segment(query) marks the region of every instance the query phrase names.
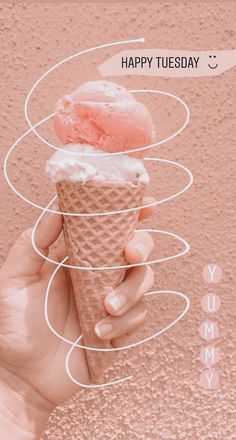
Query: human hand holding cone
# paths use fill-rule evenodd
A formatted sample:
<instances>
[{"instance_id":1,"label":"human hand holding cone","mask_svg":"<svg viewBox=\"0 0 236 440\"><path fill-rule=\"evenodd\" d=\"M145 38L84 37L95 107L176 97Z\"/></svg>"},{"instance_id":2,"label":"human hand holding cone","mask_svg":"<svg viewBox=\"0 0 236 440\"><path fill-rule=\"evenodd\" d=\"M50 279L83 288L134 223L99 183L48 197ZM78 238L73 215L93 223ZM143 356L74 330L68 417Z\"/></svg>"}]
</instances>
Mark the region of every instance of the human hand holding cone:
<instances>
[{"instance_id":1,"label":"human hand holding cone","mask_svg":"<svg viewBox=\"0 0 236 440\"><path fill-rule=\"evenodd\" d=\"M115 288L124 280L126 269L118 267L127 265L124 250L126 245L132 237L138 221L139 212L148 178L146 171L141 161L123 154L103 157L102 151L96 149L92 158L94 149L91 145L77 144L75 145L66 145L64 152L57 152L47 164L46 168L56 186L61 212L72 214L89 214L85 215L64 215L63 229L70 265L86 269L70 269L73 288L83 339L84 345L89 347L106 349L112 348L111 341L98 338L94 330L95 324L107 315L104 306L104 299L109 291ZM86 356L91 382L100 383L104 381L104 373L114 357L116 352L94 351L86 349ZM114 211L125 211L110 215L106 214ZM126 210L131 208L138 208L128 212ZM65 150L76 153L75 156ZM115 269L105 269L113 266ZM125 89L120 88L124 94ZM129 143L127 148L132 148ZM87 152L89 156L83 156ZM78 155L80 151L82 155Z\"/></svg>"}]
</instances>

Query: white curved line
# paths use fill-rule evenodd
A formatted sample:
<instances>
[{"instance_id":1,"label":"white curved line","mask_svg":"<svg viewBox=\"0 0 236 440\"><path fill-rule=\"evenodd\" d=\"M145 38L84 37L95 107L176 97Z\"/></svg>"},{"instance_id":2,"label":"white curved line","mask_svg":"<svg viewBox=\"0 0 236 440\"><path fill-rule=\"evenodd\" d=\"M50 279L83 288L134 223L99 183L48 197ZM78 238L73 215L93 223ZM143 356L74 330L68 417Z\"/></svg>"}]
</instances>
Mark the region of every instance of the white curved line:
<instances>
[{"instance_id":1,"label":"white curved line","mask_svg":"<svg viewBox=\"0 0 236 440\"><path fill-rule=\"evenodd\" d=\"M46 211L56 214L60 214L66 216L71 216L86 217L112 215L125 213L141 209L159 205L166 202L174 199L188 190L191 186L193 182L193 176L190 170L182 164L180 164L177 162L165 159L155 158L150 158L146 157L148 158L144 158L144 161L152 161L168 163L178 167L184 170L188 174L189 180L187 184L183 189L176 193L166 198L145 204L137 207L129 208L122 210L93 213L72 213L49 209L51 202L49 204ZM4 175L6 180L8 184L16 195L24 201L30 205L45 212L45 207L44 207L33 202L20 193L15 187L11 181L8 175L7 169L9 157L17 144L16 142L11 148L7 154L4 161ZM30 128L26 133L21 136L21 141L25 135L30 133ZM55 200L56 196L52 199ZM41 123L38 123L39 126Z\"/></svg>"},{"instance_id":2,"label":"white curved line","mask_svg":"<svg viewBox=\"0 0 236 440\"><path fill-rule=\"evenodd\" d=\"M78 347L78 343L82 337L82 334L75 342L71 347L67 354L66 359L65 366L67 374L72 381L73 382L77 385L78 385L84 388L103 388L107 386L119 384L132 378L134 376L127 376L123 378L101 384L84 384L80 382L76 379L73 376L70 370L69 364L70 358L74 349Z\"/></svg>"},{"instance_id":3,"label":"white curved line","mask_svg":"<svg viewBox=\"0 0 236 440\"><path fill-rule=\"evenodd\" d=\"M145 266L147 265L154 264L171 260L183 256L189 252L190 247L186 240L179 236L173 233L166 231L155 229L146 228L148 229L136 229L135 232L139 231L152 233L154 232L169 236L174 238L181 242L185 246L184 250L176 254L170 256L152 260L139 263L122 265L118 266L99 266L95 267L93 266L89 267L77 266L66 264L62 264L62 266L67 268L81 270L85 270L89 271L94 270L110 270L129 269L133 267ZM35 240L35 236L39 222L40 222L47 209L47 206L44 212L41 213L36 222L33 228L31 239L32 245L36 253L40 256L45 260L56 265L58 265L59 262L43 254L40 250L36 245ZM56 196L50 201L50 205L55 200Z\"/></svg>"},{"instance_id":4,"label":"white curved line","mask_svg":"<svg viewBox=\"0 0 236 440\"><path fill-rule=\"evenodd\" d=\"M54 335L67 344L71 345L71 347L67 354L65 364L66 371L70 379L76 384L84 388L98 388L121 383L132 378L133 376L129 376L106 383L102 384L85 384L81 383L76 379L72 375L69 367L69 363L72 352L77 347L79 342L82 338L82 334L77 338L75 342L69 340L58 333L51 324L48 315L48 298L51 285L56 274L68 257L65 257L58 265L53 273L50 278L48 284L45 297L44 308L44 315L45 321L49 329Z\"/></svg>"},{"instance_id":5,"label":"white curved line","mask_svg":"<svg viewBox=\"0 0 236 440\"><path fill-rule=\"evenodd\" d=\"M50 330L60 339L72 345L66 357L66 370L68 375L73 382L85 388L94 388L107 386L120 383L131 378L130 376L104 384L98 384L90 385L82 384L75 379L70 372L69 363L70 357L75 347L95 351L114 351L125 350L136 346L146 342L163 333L177 323L187 312L190 306L189 298L184 293L173 291L155 291L147 293L145 296L160 294L173 294L184 298L186 302L186 307L178 317L167 326L153 335L135 343L127 346L108 349L98 349L94 347L88 347L79 344L82 335L74 342L66 339L53 328L48 318L48 296L53 279L60 267L67 267L85 270L85 268L67 265L62 264L69 258L65 258L59 263L45 257L37 248L35 244L35 231L40 220L46 211L61 214L68 215L91 216L91 214L69 213L61 213L60 211L50 210L49 207L53 201L58 197L56 196L52 199L46 208L34 203L29 200L16 189L12 183L8 175L7 170L8 161L11 154L20 141L33 131L36 136L47 145L57 150L61 149L49 143L37 132L36 128L54 116L54 112L34 125L32 125L28 114L28 108L30 97L40 82L55 69L64 63L80 55L99 49L134 42L145 42L145 38L115 42L101 45L78 52L70 56L59 62L46 71L33 85L25 100L24 109L25 117L30 127L12 146L9 150L4 161L4 175L8 184L15 194L27 203L43 211L39 217L34 227L32 234L32 244L36 252L45 259L58 265L49 280L45 296L44 313L46 322ZM142 89L140 90L130 90L134 93L154 93L164 95L173 98L182 104L186 112L186 118L184 124L174 133L168 137L156 143L147 146L125 151L129 153L149 149L162 144L172 139L184 130L189 121L190 113L188 106L182 99L172 94L167 92L149 89ZM168 260L176 258L188 252L190 248L187 242L180 237L172 233L165 231L150 229L145 229L142 231L161 233L175 238L181 241L185 246L184 252L172 256L161 259L143 263L113 267L108 267L86 268L88 270L103 270L125 268L129 268ZM192 173L185 167L177 162L160 159L146 158L143 160L155 160L173 164L185 170L189 177L189 181L186 187L177 193L165 199L148 204L141 207L130 208L126 210L107 213L98 213L94 215L111 215L117 213L127 212L163 203L178 196L187 190L191 185L193 181ZM122 152L104 153L104 156L124 154ZM96 154L77 153L86 156L96 156Z\"/></svg>"},{"instance_id":6,"label":"white curved line","mask_svg":"<svg viewBox=\"0 0 236 440\"><path fill-rule=\"evenodd\" d=\"M45 72L41 76L33 85L28 94L25 101L24 106L24 114L27 122L31 129L38 138L49 146L55 149L59 149L48 142L35 130L35 125L32 125L31 121L28 114L28 108L30 99L33 93L42 80L46 77L53 71L59 67L63 64L75 58L80 56L97 50L120 45L132 43L145 43L145 37L139 38L113 42L95 46L75 53L67 57L55 64Z\"/></svg>"},{"instance_id":7,"label":"white curved line","mask_svg":"<svg viewBox=\"0 0 236 440\"><path fill-rule=\"evenodd\" d=\"M186 302L186 307L178 317L164 328L152 335L142 340L132 344L126 346L113 348L103 348L105 349L100 348L90 347L82 345L77 342L72 341L66 338L56 331L53 326L52 326L48 317L48 299L52 283L55 276L60 267L63 267L63 263L67 260L68 257L65 257L62 262L58 264L51 276L48 283L45 296L44 310L44 314L46 323L49 328L53 333L55 335L61 340L65 342L74 347L78 347L84 349L94 351L104 352L113 351L119 351L124 350L135 347L144 343L158 336L169 329L173 326L180 320L181 320L188 310L190 306L190 301L187 295L181 292L173 291L170 290L166 291L155 291L146 293L145 296L149 296L157 294L171 294L182 297Z\"/></svg>"},{"instance_id":8,"label":"white curved line","mask_svg":"<svg viewBox=\"0 0 236 440\"><path fill-rule=\"evenodd\" d=\"M53 71L59 67L63 64L75 58L90 52L109 47L132 43L145 42L145 38L142 38L120 41L99 45L94 47L77 52L67 57L55 64L45 72L41 76L33 85L28 94L25 101L24 106L24 112L26 120L29 125L34 133L40 140L53 149L60 150L59 148L49 142L40 135L35 129L35 125L32 124L28 113L28 108L30 99L33 93L42 80L46 77ZM175 99L183 105L186 111L186 119L182 127L178 130L172 135L159 142L140 148L133 149L125 151L127 154L138 151L149 149L162 144L172 139L184 130L187 125L189 121L190 116L190 112L188 107L186 103L180 98L168 92L160 91L149 89L144 89L138 90L134 89L130 92L137 93L157 93L168 96ZM104 153L103 156L109 156L110 154L117 155L123 154L123 152L117 152L113 153ZM85 156L96 156L96 154L86 153L77 153Z\"/></svg>"},{"instance_id":9,"label":"white curved line","mask_svg":"<svg viewBox=\"0 0 236 440\"><path fill-rule=\"evenodd\" d=\"M141 92L159 94L170 97L176 100L182 104L186 112L186 118L182 126L175 132L171 135L155 143L146 146L128 150L124 151L112 152L104 152L103 154L99 153L84 153L67 150L63 148L63 151L75 155L77 154L81 156L94 156L92 157L100 156L98 157L104 156L108 156L113 155L111 156L121 155L125 153L128 154L135 152L141 151L148 150L163 144L167 142L172 139L178 135L185 129L188 124L190 117L190 111L186 103L182 99L175 95L168 92L161 91L152 89L138 89L136 90L132 90L133 93L137 93ZM31 130L33 131L42 142L51 148L60 151L62 147L58 147L50 143L35 130L35 124L34 126L30 123ZM48 119L54 116L56 113L52 113Z\"/></svg>"},{"instance_id":10,"label":"white curved line","mask_svg":"<svg viewBox=\"0 0 236 440\"><path fill-rule=\"evenodd\" d=\"M8 152L5 157L3 165L3 170L5 179L9 186L12 190L17 196L28 204L41 210L43 209L43 207L32 202L19 192L12 183L8 175L7 169L8 165L8 161L10 157L11 154L20 141L26 137L26 136L33 130L30 128L18 138L15 142L10 148ZM41 125L49 119L50 119L51 115L50 115L45 118L37 123L35 126L36 127Z\"/></svg>"}]
</instances>

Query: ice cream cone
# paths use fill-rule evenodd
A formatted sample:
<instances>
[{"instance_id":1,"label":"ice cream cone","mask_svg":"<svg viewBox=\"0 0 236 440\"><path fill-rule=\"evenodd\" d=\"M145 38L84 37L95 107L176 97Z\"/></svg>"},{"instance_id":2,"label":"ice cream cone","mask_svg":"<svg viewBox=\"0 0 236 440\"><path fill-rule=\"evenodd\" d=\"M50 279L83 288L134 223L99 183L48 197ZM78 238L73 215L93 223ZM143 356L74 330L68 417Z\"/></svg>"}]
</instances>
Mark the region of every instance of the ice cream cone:
<instances>
[{"instance_id":1,"label":"ice cream cone","mask_svg":"<svg viewBox=\"0 0 236 440\"><path fill-rule=\"evenodd\" d=\"M76 216L65 215L63 229L70 265L90 268L95 267L127 265L124 252L125 246L131 238L138 221L139 210L122 213L110 215ZM56 184L61 212L95 214L101 212L118 211L140 206L142 202L145 186L141 183L134 184L129 182L103 181L73 182L64 180ZM109 288L114 289L121 283L124 278L126 269L94 270L84 270L70 269L73 288L82 333L84 345L97 348L112 348L111 341L104 341L97 337L94 330L95 324L107 315L103 302ZM117 354L113 352L104 352L85 350L90 377L93 383L103 383L106 369Z\"/></svg>"}]
</instances>

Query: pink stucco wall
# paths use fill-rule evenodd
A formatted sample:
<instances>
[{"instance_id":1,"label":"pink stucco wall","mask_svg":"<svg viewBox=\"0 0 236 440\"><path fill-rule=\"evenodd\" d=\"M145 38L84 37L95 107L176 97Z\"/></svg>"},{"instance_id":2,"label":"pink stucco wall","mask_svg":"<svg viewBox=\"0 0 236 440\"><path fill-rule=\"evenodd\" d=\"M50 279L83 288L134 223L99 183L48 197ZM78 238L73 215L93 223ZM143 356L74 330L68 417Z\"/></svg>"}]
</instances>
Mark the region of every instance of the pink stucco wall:
<instances>
[{"instance_id":1,"label":"pink stucco wall","mask_svg":"<svg viewBox=\"0 0 236 440\"><path fill-rule=\"evenodd\" d=\"M125 77L119 82L131 88L155 88L177 94L187 102L191 111L191 121L186 130L178 137L156 150L155 156L178 161L189 167L194 175L194 185L188 192L173 201L159 206L149 225L181 235L191 244L191 251L187 256L155 266L156 279L155 286L158 290L174 290L186 292L191 300L191 309L185 318L168 332L147 344L120 355L110 377L121 377L133 372L133 380L113 388L79 392L67 403L53 412L43 440L82 439L115 440L234 440L236 431L235 416L235 360L233 356L235 337L235 302L234 298L235 238L235 127L232 122L235 112L235 69L217 77L176 79ZM0 11L4 69L1 80L1 156L2 160L14 140L28 128L23 115L23 105L26 94L33 83L45 70L59 60L79 50L110 41L146 36L146 47L195 50L235 49L235 2L134 2L118 2L81 3L57 3L0 4ZM66 64L51 75L35 93L30 106L30 114L34 123L52 111L56 100L85 80L98 78L96 66L117 50L107 49ZM37 203L46 204L54 190L42 177L44 164L52 152L31 135L18 147L10 163L10 174L18 188ZM203 391L197 383L203 367L199 359L200 349L205 345L198 332L200 324L209 317L201 308L200 298L211 290L221 297L221 307L215 318L221 331L216 343L220 350L220 360L216 367L220 375L220 383L215 391ZM11 192L1 175L1 198L2 204L0 224L2 260L20 231L34 223L38 215L36 210L26 205ZM164 296L147 299L149 312L146 325L135 337L147 336L165 325L177 316L183 306L183 301ZM159 138L169 134L183 122L184 114L182 108L166 98L156 97L151 98L143 95L144 102L148 104L155 118ZM186 177L178 170L166 165L151 168L152 181L150 192L161 198L181 188L186 182ZM212 288L202 279L203 266L212 262L219 264L223 271L223 280ZM159 256L177 251L174 241L157 236L155 254ZM49 122L40 130L53 141L52 128Z\"/></svg>"}]
</instances>

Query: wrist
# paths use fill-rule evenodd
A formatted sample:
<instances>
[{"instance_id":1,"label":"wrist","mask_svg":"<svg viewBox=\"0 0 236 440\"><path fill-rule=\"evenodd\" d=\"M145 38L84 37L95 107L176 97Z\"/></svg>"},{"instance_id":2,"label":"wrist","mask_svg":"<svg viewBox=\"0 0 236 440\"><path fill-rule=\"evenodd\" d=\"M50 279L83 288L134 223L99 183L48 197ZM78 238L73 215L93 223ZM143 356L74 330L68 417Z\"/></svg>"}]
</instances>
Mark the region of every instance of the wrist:
<instances>
[{"instance_id":1,"label":"wrist","mask_svg":"<svg viewBox=\"0 0 236 440\"><path fill-rule=\"evenodd\" d=\"M0 412L1 438L5 438L17 440L23 439L26 440L31 440L39 438L53 409L53 405L37 392L34 387L2 367L0 367L0 393L1 397L0 402Z\"/></svg>"}]
</instances>

